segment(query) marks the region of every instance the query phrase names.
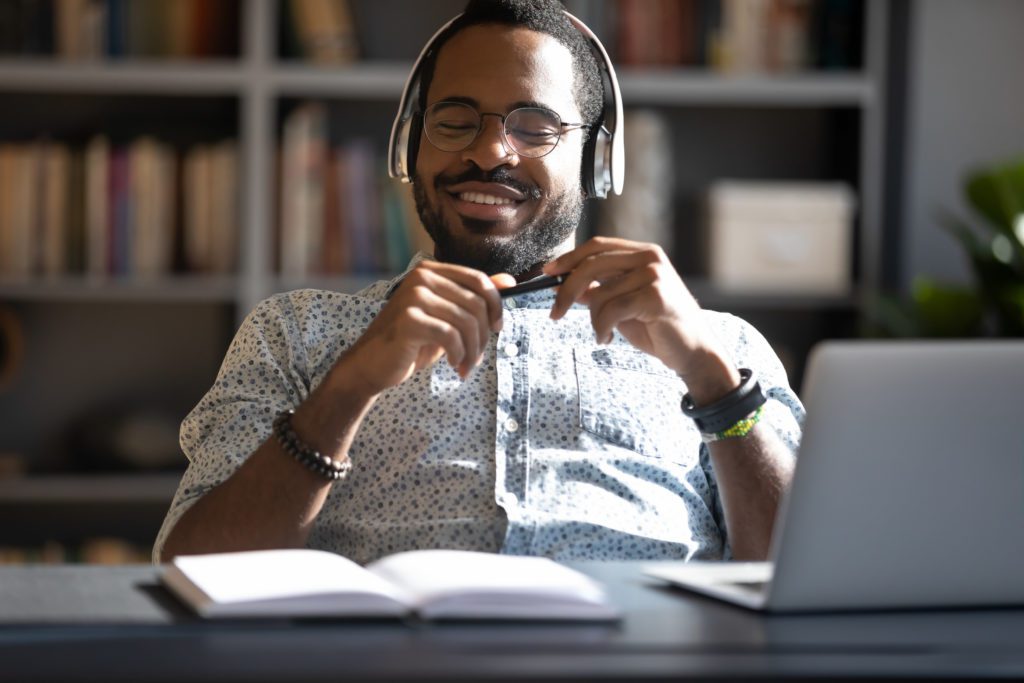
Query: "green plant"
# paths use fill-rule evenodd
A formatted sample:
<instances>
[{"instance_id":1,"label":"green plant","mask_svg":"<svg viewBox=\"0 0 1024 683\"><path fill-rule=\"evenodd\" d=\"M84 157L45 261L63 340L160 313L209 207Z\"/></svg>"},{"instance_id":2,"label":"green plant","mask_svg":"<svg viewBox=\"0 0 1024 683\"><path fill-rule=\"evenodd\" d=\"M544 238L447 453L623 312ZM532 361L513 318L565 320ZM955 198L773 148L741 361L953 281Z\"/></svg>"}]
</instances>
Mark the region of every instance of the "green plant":
<instances>
[{"instance_id":1,"label":"green plant","mask_svg":"<svg viewBox=\"0 0 1024 683\"><path fill-rule=\"evenodd\" d=\"M909 304L883 298L876 309L876 322L888 333L903 336L969 337L974 336L1024 336L1024 158L1012 162L982 169L969 174L964 185L965 196L983 228L945 210L939 217L941 226L958 240L970 261L974 283L970 286L951 285L923 277L914 280Z\"/></svg>"}]
</instances>

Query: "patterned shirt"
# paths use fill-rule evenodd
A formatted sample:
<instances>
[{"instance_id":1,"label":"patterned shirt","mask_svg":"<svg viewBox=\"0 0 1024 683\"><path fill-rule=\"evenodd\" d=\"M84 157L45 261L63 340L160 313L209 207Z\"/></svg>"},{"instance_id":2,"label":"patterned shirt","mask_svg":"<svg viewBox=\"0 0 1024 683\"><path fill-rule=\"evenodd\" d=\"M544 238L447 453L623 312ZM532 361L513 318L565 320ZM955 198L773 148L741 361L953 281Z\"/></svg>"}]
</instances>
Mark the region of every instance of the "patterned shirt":
<instances>
[{"instance_id":1,"label":"patterned shirt","mask_svg":"<svg viewBox=\"0 0 1024 683\"><path fill-rule=\"evenodd\" d=\"M345 479L334 484L308 538L308 546L332 550L362 563L405 549L453 548L548 556L557 559L720 559L730 557L723 512L707 447L679 406L686 384L659 360L636 349L616 332L610 345L597 345L587 308L575 305L560 322L548 318L555 291L542 290L503 300L504 329L492 334L481 364L463 381L443 359L380 395L362 422L349 453L353 467ZM233 341L213 386L182 423L181 444L189 463L155 544L156 559L171 527L194 502L226 479L268 438L275 415L299 405L324 378L338 357L360 337L402 277L377 283L355 294L305 290L271 296L250 312ZM727 313L703 313L739 366L755 369L769 398L763 419L795 453L804 411L771 347L751 325Z\"/></svg>"}]
</instances>

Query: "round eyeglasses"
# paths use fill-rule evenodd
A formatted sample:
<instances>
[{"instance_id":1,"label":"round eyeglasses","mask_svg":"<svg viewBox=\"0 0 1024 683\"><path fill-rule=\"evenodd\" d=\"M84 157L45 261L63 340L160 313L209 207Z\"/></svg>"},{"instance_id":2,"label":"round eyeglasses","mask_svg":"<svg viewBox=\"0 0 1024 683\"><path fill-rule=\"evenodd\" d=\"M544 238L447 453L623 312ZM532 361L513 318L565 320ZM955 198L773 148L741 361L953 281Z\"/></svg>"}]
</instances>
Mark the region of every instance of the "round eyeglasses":
<instances>
[{"instance_id":1,"label":"round eyeglasses","mask_svg":"<svg viewBox=\"0 0 1024 683\"><path fill-rule=\"evenodd\" d=\"M502 139L506 147L521 156L532 158L544 157L555 148L563 131L577 128L590 129L588 124L563 122L556 112L544 108L522 107L505 114L480 112L466 103L442 101L429 106L423 115L424 129L427 138L437 149L447 152L457 152L468 148L478 136L483 127L483 116L498 116L502 123Z\"/></svg>"}]
</instances>

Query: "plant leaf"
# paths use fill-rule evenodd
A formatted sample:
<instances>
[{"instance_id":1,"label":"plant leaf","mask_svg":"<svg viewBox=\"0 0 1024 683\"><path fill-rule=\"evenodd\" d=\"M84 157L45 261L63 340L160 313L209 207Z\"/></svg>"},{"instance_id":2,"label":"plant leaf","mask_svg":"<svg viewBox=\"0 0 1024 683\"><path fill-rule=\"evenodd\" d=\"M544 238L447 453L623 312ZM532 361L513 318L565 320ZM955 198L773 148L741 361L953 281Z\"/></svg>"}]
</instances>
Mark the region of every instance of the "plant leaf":
<instances>
[{"instance_id":1,"label":"plant leaf","mask_svg":"<svg viewBox=\"0 0 1024 683\"><path fill-rule=\"evenodd\" d=\"M988 221L989 225L1010 239L1016 253L1018 263L1024 264L1024 245L1014 230L1014 225L1019 215L1024 214L1024 158L1010 163L973 172L968 177L965 187L965 194L972 207Z\"/></svg>"},{"instance_id":2,"label":"plant leaf","mask_svg":"<svg viewBox=\"0 0 1024 683\"><path fill-rule=\"evenodd\" d=\"M943 284L924 278L918 278L913 282L912 293L921 327L929 336L946 337L972 337L981 334L985 306L982 297L970 288Z\"/></svg>"},{"instance_id":3,"label":"plant leaf","mask_svg":"<svg viewBox=\"0 0 1024 683\"><path fill-rule=\"evenodd\" d=\"M967 254L979 286L988 291L1007 284L1021 281L1021 274L1012 266L996 259L991 248L991 239L981 239L974 230L952 213L941 211L938 217L941 226L962 244Z\"/></svg>"}]
</instances>

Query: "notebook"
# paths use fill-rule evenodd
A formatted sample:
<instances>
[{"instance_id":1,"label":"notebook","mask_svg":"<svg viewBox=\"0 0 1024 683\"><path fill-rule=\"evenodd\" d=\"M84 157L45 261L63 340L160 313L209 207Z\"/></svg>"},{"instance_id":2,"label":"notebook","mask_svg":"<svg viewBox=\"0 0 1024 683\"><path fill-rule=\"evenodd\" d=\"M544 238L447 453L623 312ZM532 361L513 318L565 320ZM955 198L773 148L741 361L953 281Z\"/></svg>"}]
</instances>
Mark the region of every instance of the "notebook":
<instances>
[{"instance_id":1,"label":"notebook","mask_svg":"<svg viewBox=\"0 0 1024 683\"><path fill-rule=\"evenodd\" d=\"M814 349L809 359L804 393L807 415L794 478L776 521L769 563L661 563L644 568L648 576L753 609L782 612L1010 605L1024 604L1024 344L1018 341L825 342Z\"/></svg>"},{"instance_id":2,"label":"notebook","mask_svg":"<svg viewBox=\"0 0 1024 683\"><path fill-rule=\"evenodd\" d=\"M608 600L601 585L582 573L543 557L526 557L457 550L419 550L392 554L364 567L338 554L312 549L287 549L184 556L176 557L161 576L165 585L203 618L290 617L398 617L415 615L425 619L613 620L620 614Z\"/></svg>"}]
</instances>

